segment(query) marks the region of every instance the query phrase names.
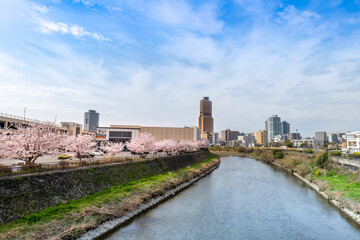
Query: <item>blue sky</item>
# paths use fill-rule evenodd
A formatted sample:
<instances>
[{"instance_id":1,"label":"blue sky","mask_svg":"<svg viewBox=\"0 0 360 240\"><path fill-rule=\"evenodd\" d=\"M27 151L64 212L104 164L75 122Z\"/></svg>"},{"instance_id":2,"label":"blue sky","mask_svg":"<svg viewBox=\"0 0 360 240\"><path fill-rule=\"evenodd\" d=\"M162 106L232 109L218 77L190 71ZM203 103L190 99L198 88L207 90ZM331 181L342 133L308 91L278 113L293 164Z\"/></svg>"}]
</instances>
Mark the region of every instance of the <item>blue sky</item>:
<instances>
[{"instance_id":1,"label":"blue sky","mask_svg":"<svg viewBox=\"0 0 360 240\"><path fill-rule=\"evenodd\" d=\"M305 136L313 136L315 131L324 130L330 132L360 130L360 0L275 1L267 0L199 1L165 0L154 1L86 0L16 0L3 2L0 11L0 112L22 115L25 106L28 117L47 120L83 122L83 112L95 108L100 114L100 122L103 127L112 124L135 124L153 126L190 126L197 125L200 98L208 95L213 102L213 113L216 131L227 128L248 132L262 130L267 117L277 114L290 123L292 133L297 129Z\"/></svg>"}]
</instances>

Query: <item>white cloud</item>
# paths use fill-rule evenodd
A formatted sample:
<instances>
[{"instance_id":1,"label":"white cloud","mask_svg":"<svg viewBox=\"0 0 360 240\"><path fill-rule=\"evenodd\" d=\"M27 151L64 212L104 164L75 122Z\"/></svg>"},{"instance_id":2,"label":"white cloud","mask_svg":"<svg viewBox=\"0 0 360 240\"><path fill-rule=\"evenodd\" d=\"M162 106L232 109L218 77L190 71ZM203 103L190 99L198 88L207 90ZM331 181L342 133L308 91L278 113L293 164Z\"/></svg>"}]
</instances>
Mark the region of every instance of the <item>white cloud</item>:
<instances>
[{"instance_id":1,"label":"white cloud","mask_svg":"<svg viewBox=\"0 0 360 240\"><path fill-rule=\"evenodd\" d=\"M49 10L49 8L43 5L34 3L31 3L31 7L33 11L43 14L47 13Z\"/></svg>"},{"instance_id":2,"label":"white cloud","mask_svg":"<svg viewBox=\"0 0 360 240\"><path fill-rule=\"evenodd\" d=\"M161 48L163 49L165 55L170 55L178 59L187 61L192 64L208 64L212 65L220 62L224 58L223 52L224 48L221 48L216 41L209 37L200 37L196 35L192 34L183 34L185 33L170 37L168 38L169 43Z\"/></svg>"},{"instance_id":3,"label":"white cloud","mask_svg":"<svg viewBox=\"0 0 360 240\"><path fill-rule=\"evenodd\" d=\"M110 11L117 12L123 12L123 9L119 7L109 6L104 7Z\"/></svg>"},{"instance_id":4,"label":"white cloud","mask_svg":"<svg viewBox=\"0 0 360 240\"><path fill-rule=\"evenodd\" d=\"M69 0L74 4L82 4L86 6L90 6L90 7L95 5L95 4L89 1L85 0Z\"/></svg>"},{"instance_id":5,"label":"white cloud","mask_svg":"<svg viewBox=\"0 0 360 240\"><path fill-rule=\"evenodd\" d=\"M160 1L148 1L145 3L136 1L133 3L133 7L147 16L171 27L175 27L179 29L193 30L208 34L219 33L223 28L224 23L220 20L217 19L217 13L218 9L216 4L205 4L195 8L183 0L162 0Z\"/></svg>"},{"instance_id":6,"label":"white cloud","mask_svg":"<svg viewBox=\"0 0 360 240\"><path fill-rule=\"evenodd\" d=\"M292 5L291 5L284 7L282 11L278 12L278 16L277 22L281 24L284 24L292 28L307 30L311 31L315 30L317 24L321 18L322 17L315 12L307 10L305 11L301 11L297 9Z\"/></svg>"},{"instance_id":7,"label":"white cloud","mask_svg":"<svg viewBox=\"0 0 360 240\"><path fill-rule=\"evenodd\" d=\"M78 38L85 37L89 37L94 39L98 41L112 41L107 37L105 37L98 33L94 32L90 32L86 31L83 27L74 24L70 25L69 25L65 23L48 21L40 18L38 18L34 19L34 21L39 27L40 32L41 32L45 34L50 34L53 32L64 34L70 34Z\"/></svg>"}]
</instances>

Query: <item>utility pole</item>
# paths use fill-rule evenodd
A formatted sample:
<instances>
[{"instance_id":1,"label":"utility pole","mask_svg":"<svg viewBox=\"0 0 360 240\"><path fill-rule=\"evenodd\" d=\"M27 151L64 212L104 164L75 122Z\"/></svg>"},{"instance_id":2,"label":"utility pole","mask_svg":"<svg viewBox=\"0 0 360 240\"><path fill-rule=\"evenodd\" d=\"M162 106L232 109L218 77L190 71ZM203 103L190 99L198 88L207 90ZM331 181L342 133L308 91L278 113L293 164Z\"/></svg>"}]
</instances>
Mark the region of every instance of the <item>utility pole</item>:
<instances>
[{"instance_id":1,"label":"utility pole","mask_svg":"<svg viewBox=\"0 0 360 240\"><path fill-rule=\"evenodd\" d=\"M24 122L26 118L26 106L24 109Z\"/></svg>"}]
</instances>

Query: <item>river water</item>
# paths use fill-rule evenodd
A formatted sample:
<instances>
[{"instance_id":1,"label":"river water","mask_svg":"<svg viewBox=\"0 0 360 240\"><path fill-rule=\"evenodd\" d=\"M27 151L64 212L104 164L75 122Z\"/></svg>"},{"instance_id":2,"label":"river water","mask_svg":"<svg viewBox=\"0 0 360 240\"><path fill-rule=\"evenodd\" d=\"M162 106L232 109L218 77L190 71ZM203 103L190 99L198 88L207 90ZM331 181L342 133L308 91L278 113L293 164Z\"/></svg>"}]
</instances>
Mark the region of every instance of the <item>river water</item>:
<instances>
[{"instance_id":1,"label":"river water","mask_svg":"<svg viewBox=\"0 0 360 240\"><path fill-rule=\"evenodd\" d=\"M109 240L128 239L190 239L280 239L355 239L360 240L360 228L324 199L299 180L290 174L267 164L250 158L230 157L223 157L219 168L212 173L170 199L141 215L104 238Z\"/></svg>"}]
</instances>

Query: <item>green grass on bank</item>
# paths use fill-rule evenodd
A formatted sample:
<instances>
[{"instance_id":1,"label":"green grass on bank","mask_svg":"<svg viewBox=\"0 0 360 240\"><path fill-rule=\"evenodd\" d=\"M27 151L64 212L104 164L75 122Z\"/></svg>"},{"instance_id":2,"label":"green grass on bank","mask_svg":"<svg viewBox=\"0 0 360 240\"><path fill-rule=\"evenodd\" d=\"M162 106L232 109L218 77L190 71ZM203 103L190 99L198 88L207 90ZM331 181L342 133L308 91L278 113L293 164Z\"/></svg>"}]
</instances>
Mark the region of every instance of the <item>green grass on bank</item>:
<instances>
[{"instance_id":1,"label":"green grass on bank","mask_svg":"<svg viewBox=\"0 0 360 240\"><path fill-rule=\"evenodd\" d=\"M356 203L360 203L360 182L356 180L356 176L358 176L354 173L350 173L347 175L332 175L320 176L319 179L323 180L321 181L326 181L329 187L329 190L332 191L341 192L341 199L345 199L347 198L352 200L356 202Z\"/></svg>"},{"instance_id":2,"label":"green grass on bank","mask_svg":"<svg viewBox=\"0 0 360 240\"><path fill-rule=\"evenodd\" d=\"M53 207L30 214L6 225L0 225L0 239L2 233L17 231L19 235L26 234L31 231L35 230L40 226L44 225L54 220L61 220L66 218L73 213L79 213L89 207L96 207L100 208L104 205L109 204L114 204L119 203L125 199L129 198L132 194L141 193L146 193L148 190L153 189L170 180L177 179L182 179L194 169L200 169L204 164L213 162L217 159L216 155L211 153L210 158L207 160L189 167L172 172L168 172L158 175L134 181L121 185L112 187L103 191L78 199L63 203Z\"/></svg>"}]
</instances>

